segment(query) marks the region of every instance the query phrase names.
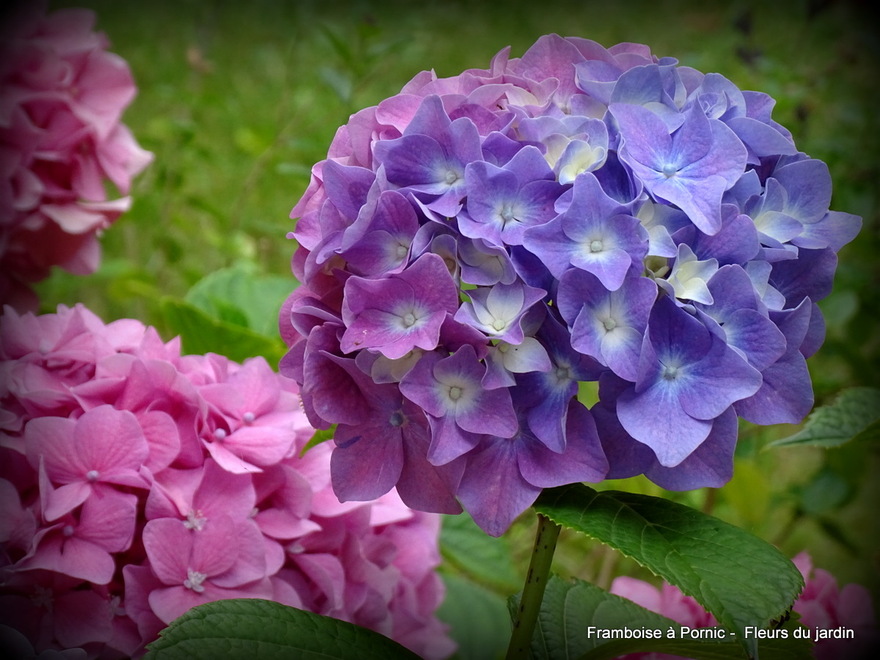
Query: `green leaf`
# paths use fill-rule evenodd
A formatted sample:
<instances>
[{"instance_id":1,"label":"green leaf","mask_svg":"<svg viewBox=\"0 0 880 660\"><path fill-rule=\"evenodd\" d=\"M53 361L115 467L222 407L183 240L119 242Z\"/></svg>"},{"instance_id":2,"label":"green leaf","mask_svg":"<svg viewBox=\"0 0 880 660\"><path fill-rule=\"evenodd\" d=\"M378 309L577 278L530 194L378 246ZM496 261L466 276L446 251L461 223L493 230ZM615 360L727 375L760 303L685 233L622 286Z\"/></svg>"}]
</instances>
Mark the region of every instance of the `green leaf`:
<instances>
[{"instance_id":1,"label":"green leaf","mask_svg":"<svg viewBox=\"0 0 880 660\"><path fill-rule=\"evenodd\" d=\"M437 612L437 616L450 626L450 635L458 645L455 657L461 660L484 660L503 657L508 644L510 633L510 621L506 611L505 601L502 597L459 575L441 574L446 588L446 595L443 603Z\"/></svg>"},{"instance_id":2,"label":"green leaf","mask_svg":"<svg viewBox=\"0 0 880 660\"><path fill-rule=\"evenodd\" d=\"M737 633L740 642L752 656L756 651L755 639L745 638L746 626L762 628L788 611L803 586L803 580L797 568L773 546L741 529L691 508L665 499L617 491L597 492L581 483L543 491L535 506L536 510L560 524L588 535L622 552L695 599L726 628Z\"/></svg>"},{"instance_id":3,"label":"green leaf","mask_svg":"<svg viewBox=\"0 0 880 660\"><path fill-rule=\"evenodd\" d=\"M167 297L160 300L160 308L166 324L174 334L180 335L184 352L190 354L201 354L212 352L224 355L238 362L250 357L263 356L272 364L276 364L284 352L283 342L255 332L245 327L215 318L191 304L174 298Z\"/></svg>"},{"instance_id":4,"label":"green leaf","mask_svg":"<svg viewBox=\"0 0 880 660\"><path fill-rule=\"evenodd\" d=\"M869 425L864 429L855 435L852 440L855 443L867 443L880 444L880 418Z\"/></svg>"},{"instance_id":5,"label":"green leaf","mask_svg":"<svg viewBox=\"0 0 880 660\"><path fill-rule=\"evenodd\" d=\"M505 538L498 538L489 536L479 528L469 515L463 514L444 516L440 542L440 547L443 558L453 566L479 583L507 594L521 588L522 579L512 562L509 544Z\"/></svg>"},{"instance_id":6,"label":"green leaf","mask_svg":"<svg viewBox=\"0 0 880 660\"><path fill-rule=\"evenodd\" d=\"M292 278L258 274L254 268L243 262L234 266L214 271L197 282L186 294L185 301L210 315L222 320L245 326L257 333L275 338L278 334L278 316L281 305L296 285Z\"/></svg>"},{"instance_id":7,"label":"green leaf","mask_svg":"<svg viewBox=\"0 0 880 660\"><path fill-rule=\"evenodd\" d=\"M728 660L745 658L745 653L734 635L720 628L687 628L670 619L581 580L564 580L552 575L547 585L531 648L534 660L596 660L611 659L636 652L654 652L672 654L697 660ZM761 652L775 660L793 660L797 658L811 658L808 640L794 639L791 630L776 635L785 635L787 639L761 640L759 647Z\"/></svg>"},{"instance_id":8,"label":"green leaf","mask_svg":"<svg viewBox=\"0 0 880 660\"><path fill-rule=\"evenodd\" d=\"M801 495L801 505L805 513L815 516L829 513L839 508L851 499L853 487L846 479L833 470L826 466L819 471L805 486Z\"/></svg>"},{"instance_id":9,"label":"green leaf","mask_svg":"<svg viewBox=\"0 0 880 660\"><path fill-rule=\"evenodd\" d=\"M332 425L329 429L317 429L313 435L302 449L300 456L304 456L311 448L332 439L335 433L336 425Z\"/></svg>"},{"instance_id":10,"label":"green leaf","mask_svg":"<svg viewBox=\"0 0 880 660\"><path fill-rule=\"evenodd\" d=\"M211 602L191 609L160 633L160 638L148 646L147 658L151 660L191 660L225 658L240 658L316 660L338 659L343 660L384 660L388 659L415 660L419 657L397 643L375 632L345 622L261 599L236 599Z\"/></svg>"},{"instance_id":11,"label":"green leaf","mask_svg":"<svg viewBox=\"0 0 880 660\"><path fill-rule=\"evenodd\" d=\"M778 447L796 445L827 447L837 447L855 438L876 441L880 433L880 389L867 387L856 387L843 390L832 404L819 407L812 412L802 430L794 435L772 442L767 447Z\"/></svg>"}]
</instances>

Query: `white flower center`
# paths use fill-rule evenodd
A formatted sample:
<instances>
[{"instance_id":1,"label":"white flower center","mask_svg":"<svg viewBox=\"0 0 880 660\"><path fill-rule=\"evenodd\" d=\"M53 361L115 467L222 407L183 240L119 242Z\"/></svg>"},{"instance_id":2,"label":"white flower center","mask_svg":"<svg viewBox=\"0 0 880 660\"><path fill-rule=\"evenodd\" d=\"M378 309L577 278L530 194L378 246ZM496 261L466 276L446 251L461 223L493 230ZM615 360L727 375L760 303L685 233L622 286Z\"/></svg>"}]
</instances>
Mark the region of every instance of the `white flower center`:
<instances>
[{"instance_id":1,"label":"white flower center","mask_svg":"<svg viewBox=\"0 0 880 660\"><path fill-rule=\"evenodd\" d=\"M590 252L597 253L603 251L604 246L602 240L593 240L590 244Z\"/></svg>"},{"instance_id":2,"label":"white flower center","mask_svg":"<svg viewBox=\"0 0 880 660\"><path fill-rule=\"evenodd\" d=\"M187 577L183 582L183 586L197 593L201 593L204 592L204 586L202 584L208 576L204 573L198 572L188 568L187 571Z\"/></svg>"},{"instance_id":3,"label":"white flower center","mask_svg":"<svg viewBox=\"0 0 880 660\"><path fill-rule=\"evenodd\" d=\"M463 393L463 389L458 386L451 386L448 390L448 394L449 398L453 401L458 401L462 397Z\"/></svg>"},{"instance_id":4,"label":"white flower center","mask_svg":"<svg viewBox=\"0 0 880 660\"><path fill-rule=\"evenodd\" d=\"M572 379L571 369L567 366L557 366L553 373L556 379L558 384L563 385L569 383Z\"/></svg>"},{"instance_id":5,"label":"white flower center","mask_svg":"<svg viewBox=\"0 0 880 660\"><path fill-rule=\"evenodd\" d=\"M87 480L91 482L94 482L98 480L100 475L98 471L96 470L89 470L85 475Z\"/></svg>"},{"instance_id":6,"label":"white flower center","mask_svg":"<svg viewBox=\"0 0 880 660\"><path fill-rule=\"evenodd\" d=\"M670 381L674 381L679 377L680 373L680 368L672 366L664 365L662 370L661 375L664 380Z\"/></svg>"},{"instance_id":7,"label":"white flower center","mask_svg":"<svg viewBox=\"0 0 880 660\"><path fill-rule=\"evenodd\" d=\"M199 531L203 529L207 521L207 518L203 516L202 511L190 510L188 513L185 521L183 521L183 525L188 529Z\"/></svg>"},{"instance_id":8,"label":"white flower center","mask_svg":"<svg viewBox=\"0 0 880 660\"><path fill-rule=\"evenodd\" d=\"M618 324L614 318L608 317L602 321L605 330L609 332L616 328Z\"/></svg>"}]
</instances>

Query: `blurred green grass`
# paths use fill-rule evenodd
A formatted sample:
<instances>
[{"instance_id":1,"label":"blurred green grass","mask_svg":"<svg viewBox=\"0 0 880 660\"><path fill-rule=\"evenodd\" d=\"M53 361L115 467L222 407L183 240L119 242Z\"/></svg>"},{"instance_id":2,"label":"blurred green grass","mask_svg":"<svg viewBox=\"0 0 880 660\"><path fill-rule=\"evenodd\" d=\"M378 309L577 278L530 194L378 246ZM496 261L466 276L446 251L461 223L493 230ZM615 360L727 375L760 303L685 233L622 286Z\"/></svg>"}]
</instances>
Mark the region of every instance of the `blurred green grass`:
<instances>
[{"instance_id":1,"label":"blurred green grass","mask_svg":"<svg viewBox=\"0 0 880 660\"><path fill-rule=\"evenodd\" d=\"M52 5L93 7L115 50L129 62L141 92L124 118L145 149L155 152L155 163L135 182L133 210L105 233L103 265L97 274L81 279L58 271L38 288L47 312L60 303L84 302L106 320L135 316L170 333L162 299L182 299L200 279L222 268L242 267L267 277L287 276L295 244L284 237L295 225L287 215L307 185L310 167L324 156L335 131L354 112L394 94L419 71L433 68L440 77L487 66L493 54L510 44L513 56L520 56L542 33L587 37L608 46L623 41L647 43L658 56L670 56L704 72L720 72L743 89L763 90L778 100L773 117L791 130L800 149L828 163L835 183L834 209L863 215L865 224L859 239L842 251L834 294L824 303L829 339L811 363L818 403L849 385L878 385L879 344L878 197L880 139L875 68L880 49L873 23L857 2L829 1L719 3L663 0L623 2L509 2L491 7L481 0L320 2L185 0L144 3L93 0ZM760 452L761 446L793 428L746 429L739 444L735 482L716 494L700 492L672 496L716 513L782 545L790 554L809 544L819 564L838 571L843 579L877 583L878 548L875 517L867 503L876 502L876 455L849 450ZM570 539L558 556L561 571L602 580L620 563L582 540ZM806 500L820 475L831 468L855 475L848 498L805 512ZM513 547L529 550L530 522L523 522L512 530ZM644 481L624 485L656 494L661 491ZM843 544L829 524L849 537ZM513 550L520 566L526 556Z\"/></svg>"}]
</instances>

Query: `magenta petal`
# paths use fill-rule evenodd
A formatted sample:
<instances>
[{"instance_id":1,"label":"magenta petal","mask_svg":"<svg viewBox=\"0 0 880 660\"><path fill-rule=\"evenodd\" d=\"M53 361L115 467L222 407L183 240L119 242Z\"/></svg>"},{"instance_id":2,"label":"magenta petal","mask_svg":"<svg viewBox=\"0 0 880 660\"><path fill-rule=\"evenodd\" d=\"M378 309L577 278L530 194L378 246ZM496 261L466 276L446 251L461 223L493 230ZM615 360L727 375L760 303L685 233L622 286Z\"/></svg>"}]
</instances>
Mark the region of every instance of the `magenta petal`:
<instances>
[{"instance_id":1,"label":"magenta petal","mask_svg":"<svg viewBox=\"0 0 880 660\"><path fill-rule=\"evenodd\" d=\"M20 569L45 569L97 584L108 584L112 578L115 570L115 563L112 557L107 551L96 544L75 536L67 537L61 527L49 529L47 534L38 533L34 540L37 545L35 552L19 564Z\"/></svg>"},{"instance_id":2,"label":"magenta petal","mask_svg":"<svg viewBox=\"0 0 880 660\"><path fill-rule=\"evenodd\" d=\"M96 407L84 414L77 422L75 433L76 445L80 455L83 467L114 474L124 471L137 471L147 458L149 451L143 432L135 416L127 410L117 410L110 405Z\"/></svg>"},{"instance_id":3,"label":"magenta petal","mask_svg":"<svg viewBox=\"0 0 880 660\"><path fill-rule=\"evenodd\" d=\"M148 521L142 533L144 546L151 567L158 578L167 585L175 585L182 584L187 577L187 570L194 538L190 531L186 529L180 520L167 518Z\"/></svg>"},{"instance_id":4,"label":"magenta petal","mask_svg":"<svg viewBox=\"0 0 880 660\"><path fill-rule=\"evenodd\" d=\"M215 516L207 522L204 529L196 531L185 530L193 535L192 548L188 568L195 570L210 576L215 576L225 573L234 567L238 557L238 545L246 541L249 537L238 538L240 534L246 534L245 526L236 524L230 517L221 515Z\"/></svg>"},{"instance_id":5,"label":"magenta petal","mask_svg":"<svg viewBox=\"0 0 880 660\"><path fill-rule=\"evenodd\" d=\"M54 490L48 481L41 483L41 499L43 499L43 517L48 522L53 522L65 514L70 512L87 500L92 491L91 485L83 481L66 484Z\"/></svg>"},{"instance_id":6,"label":"magenta petal","mask_svg":"<svg viewBox=\"0 0 880 660\"><path fill-rule=\"evenodd\" d=\"M245 426L235 431L223 440L223 445L236 455L253 464L261 466L267 466L276 464L291 453L295 439L293 431L289 424L284 426Z\"/></svg>"},{"instance_id":7,"label":"magenta petal","mask_svg":"<svg viewBox=\"0 0 880 660\"><path fill-rule=\"evenodd\" d=\"M74 448L73 439L76 420L58 417L39 417L30 421L26 427L24 436L28 459L34 468L38 467L42 458L48 476L57 483L68 483L82 479L83 473L75 468L75 462L79 460Z\"/></svg>"},{"instance_id":8,"label":"magenta petal","mask_svg":"<svg viewBox=\"0 0 880 660\"><path fill-rule=\"evenodd\" d=\"M136 518L137 500L136 495L118 492L102 486L84 503L80 517L80 523L77 528L77 536L82 536L111 552L122 552L130 547L134 535Z\"/></svg>"},{"instance_id":9,"label":"magenta petal","mask_svg":"<svg viewBox=\"0 0 880 660\"><path fill-rule=\"evenodd\" d=\"M142 429L149 448L149 454L145 464L154 474L166 468L172 463L179 453L181 444L180 437L176 422L172 416L162 411L153 410L142 413L138 416L139 423Z\"/></svg>"},{"instance_id":10,"label":"magenta petal","mask_svg":"<svg viewBox=\"0 0 880 660\"><path fill-rule=\"evenodd\" d=\"M235 524L234 531L222 530L212 539L200 539L210 544L212 558L209 563L207 556L202 556L202 542L199 543L194 554L194 562L204 567L202 571L212 576L210 581L216 586L226 588L239 587L266 577L267 569L267 552L264 538L257 525L252 519ZM234 554L234 562L229 569L221 573L214 573L213 566L223 566L227 560L226 556L218 558L214 554L219 548L224 555ZM201 535L215 524L216 519L209 522L205 530L197 533Z\"/></svg>"},{"instance_id":11,"label":"magenta petal","mask_svg":"<svg viewBox=\"0 0 880 660\"><path fill-rule=\"evenodd\" d=\"M233 474L220 468L216 463L209 459L205 462L202 480L192 498L192 508L200 512L210 520L215 516L226 515L235 520L245 520L250 516L256 503L256 497L252 478L248 476Z\"/></svg>"},{"instance_id":12,"label":"magenta petal","mask_svg":"<svg viewBox=\"0 0 880 660\"><path fill-rule=\"evenodd\" d=\"M53 604L53 609L56 639L65 648L77 648L91 642L107 643L112 635L111 610L109 600L93 591L74 591L57 596Z\"/></svg>"}]
</instances>

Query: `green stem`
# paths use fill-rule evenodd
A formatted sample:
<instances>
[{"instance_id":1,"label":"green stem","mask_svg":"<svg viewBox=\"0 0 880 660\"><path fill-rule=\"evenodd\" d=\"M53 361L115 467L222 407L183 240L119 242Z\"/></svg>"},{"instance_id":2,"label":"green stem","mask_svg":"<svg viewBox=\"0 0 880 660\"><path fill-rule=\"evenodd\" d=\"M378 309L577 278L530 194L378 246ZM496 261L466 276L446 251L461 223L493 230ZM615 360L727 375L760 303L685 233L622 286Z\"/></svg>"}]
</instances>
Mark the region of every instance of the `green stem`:
<instances>
[{"instance_id":1,"label":"green stem","mask_svg":"<svg viewBox=\"0 0 880 660\"><path fill-rule=\"evenodd\" d=\"M553 556L561 527L542 514L538 514L538 524L535 541L526 580L513 626L511 638L506 657L507 660L526 660L529 656L530 645L549 575Z\"/></svg>"}]
</instances>

